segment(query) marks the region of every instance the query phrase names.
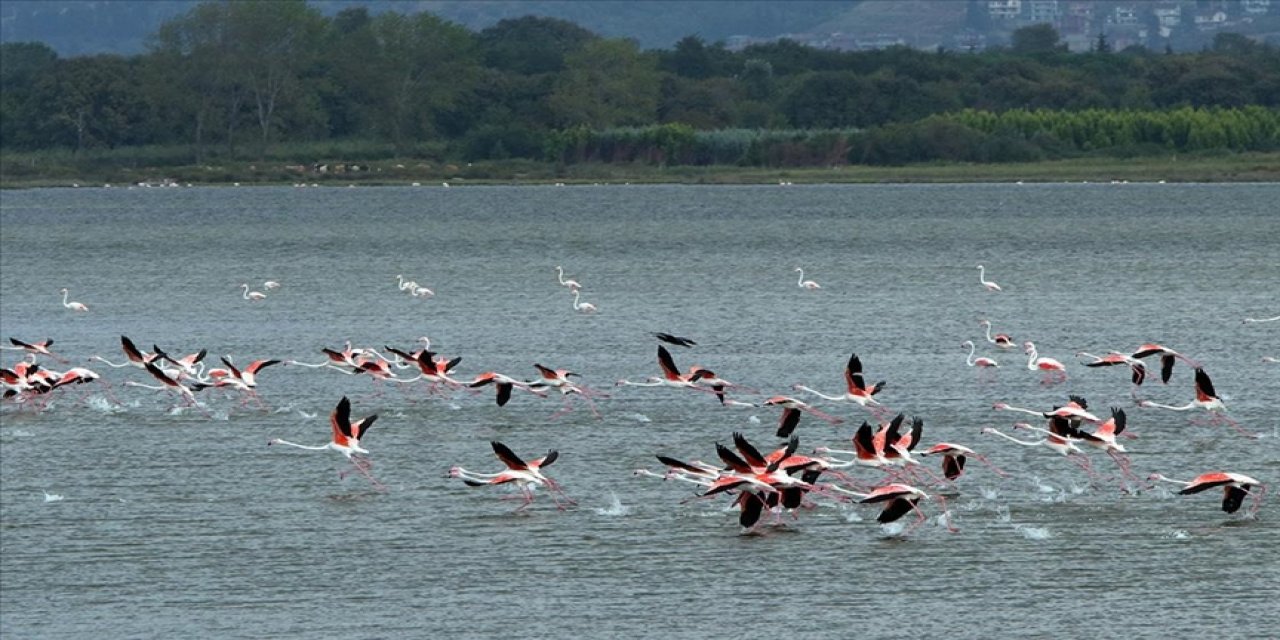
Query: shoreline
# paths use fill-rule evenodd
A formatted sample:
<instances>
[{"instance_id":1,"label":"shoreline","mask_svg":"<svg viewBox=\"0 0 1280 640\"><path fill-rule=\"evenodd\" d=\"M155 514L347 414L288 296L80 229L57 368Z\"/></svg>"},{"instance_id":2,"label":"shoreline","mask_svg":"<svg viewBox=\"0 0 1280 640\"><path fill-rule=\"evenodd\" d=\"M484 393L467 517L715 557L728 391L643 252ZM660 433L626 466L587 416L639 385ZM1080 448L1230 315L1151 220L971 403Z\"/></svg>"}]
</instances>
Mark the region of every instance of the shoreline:
<instances>
[{"instance_id":1,"label":"shoreline","mask_svg":"<svg viewBox=\"0 0 1280 640\"><path fill-rule=\"evenodd\" d=\"M661 166L593 163L559 166L546 162L514 161L443 165L390 159L357 164L332 161L305 166L287 161L234 162L217 165L130 168L106 166L83 170L64 165L37 171L10 171L18 162L12 157L4 158L0 189L76 187L181 186L415 186L625 184L703 184L707 185L792 184L869 184L1111 182L1235 182L1239 183L1280 182L1280 153L1249 153L1206 156L1172 156L1125 158L1090 158L1002 164L935 164L888 167L860 165L825 167L772 168L725 166Z\"/></svg>"}]
</instances>

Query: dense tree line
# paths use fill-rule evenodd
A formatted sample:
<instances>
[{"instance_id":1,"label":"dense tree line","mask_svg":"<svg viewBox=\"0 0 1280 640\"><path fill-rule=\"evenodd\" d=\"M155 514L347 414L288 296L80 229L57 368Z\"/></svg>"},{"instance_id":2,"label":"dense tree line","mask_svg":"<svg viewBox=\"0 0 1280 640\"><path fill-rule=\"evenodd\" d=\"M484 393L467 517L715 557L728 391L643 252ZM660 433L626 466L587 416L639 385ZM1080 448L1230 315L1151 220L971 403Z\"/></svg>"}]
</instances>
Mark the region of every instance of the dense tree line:
<instances>
[{"instance_id":1,"label":"dense tree line","mask_svg":"<svg viewBox=\"0 0 1280 640\"><path fill-rule=\"evenodd\" d=\"M1018 35L1010 49L973 53L896 48L865 52L818 50L783 41L734 52L691 35L668 50L643 51L632 41L602 38L572 23L549 18L519 17L475 33L428 13L408 15L350 8L328 18L299 0L202 3L160 28L145 55L60 58L42 44L4 44L0 72L0 149L11 150L118 148L151 145L184 147L189 163L249 154L265 157L277 146L325 141L363 141L390 156L476 160L519 157L570 162L590 160L662 163L728 163L762 165L907 162L937 159L991 161L1053 157L1110 150L1123 154L1161 150L1276 149L1280 87L1280 51L1234 34L1220 34L1205 52L1182 54L1136 50L1067 54L1042 26Z\"/></svg>"}]
</instances>

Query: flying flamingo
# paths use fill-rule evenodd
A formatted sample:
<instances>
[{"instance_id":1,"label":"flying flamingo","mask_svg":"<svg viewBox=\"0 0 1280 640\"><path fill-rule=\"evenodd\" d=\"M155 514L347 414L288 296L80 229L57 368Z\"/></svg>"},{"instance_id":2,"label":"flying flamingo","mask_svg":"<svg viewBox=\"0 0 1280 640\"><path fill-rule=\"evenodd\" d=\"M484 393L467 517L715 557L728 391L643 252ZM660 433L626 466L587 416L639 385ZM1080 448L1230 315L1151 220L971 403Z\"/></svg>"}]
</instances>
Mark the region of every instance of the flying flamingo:
<instances>
[{"instance_id":1,"label":"flying flamingo","mask_svg":"<svg viewBox=\"0 0 1280 640\"><path fill-rule=\"evenodd\" d=\"M776 436L780 438L788 438L798 425L801 411L807 412L834 425L842 423L843 420L825 413L804 402L791 397L778 395L771 397L764 401L764 406L776 406L784 408L780 416Z\"/></svg>"},{"instance_id":2,"label":"flying flamingo","mask_svg":"<svg viewBox=\"0 0 1280 640\"><path fill-rule=\"evenodd\" d=\"M330 421L332 432L331 440L324 445L312 446L304 445L277 438L267 442L268 446L278 444L308 450L334 450L352 462L354 468L368 479L376 487L380 489L385 487L370 475L370 462L362 455L370 453L360 445L360 440L377 419L377 414L370 415L354 422L350 421L350 402L347 397L343 396L331 414Z\"/></svg>"},{"instance_id":3,"label":"flying flamingo","mask_svg":"<svg viewBox=\"0 0 1280 640\"><path fill-rule=\"evenodd\" d=\"M985 268L982 264L977 266L980 272L980 275L979 279L981 284L985 287L987 291L993 291L998 292L1003 290L997 283L985 279Z\"/></svg>"},{"instance_id":4,"label":"flying flamingo","mask_svg":"<svg viewBox=\"0 0 1280 640\"><path fill-rule=\"evenodd\" d=\"M972 457L982 462L998 475L1006 478L1009 474L996 467L983 456L966 446L947 442L940 442L919 453L920 456L937 455L943 456L942 469L945 478L952 481L956 480L963 472L967 457Z\"/></svg>"},{"instance_id":5,"label":"flying flamingo","mask_svg":"<svg viewBox=\"0 0 1280 640\"><path fill-rule=\"evenodd\" d=\"M877 517L877 522L883 525L894 522L914 510L917 514L917 521L903 535L915 529L927 519L918 506L920 499L929 499L929 495L921 490L910 485L898 483L893 483L873 489L870 493L860 493L833 487L840 492L860 497L859 503L888 503ZM946 521L949 530L955 532L956 530L947 517ZM944 500L939 496L944 513L947 513Z\"/></svg>"},{"instance_id":6,"label":"flying flamingo","mask_svg":"<svg viewBox=\"0 0 1280 640\"><path fill-rule=\"evenodd\" d=\"M1241 474L1226 472L1209 472L1200 475L1189 481L1182 481L1168 478L1158 473L1150 475L1148 481L1163 481L1179 484L1185 487L1177 493L1184 495L1197 493L1219 486L1224 487L1224 496L1221 509L1228 514L1236 512L1241 506L1246 495L1254 495L1254 501L1249 514L1257 513L1265 488L1258 480ZM1257 487L1257 492L1250 491L1253 487Z\"/></svg>"},{"instance_id":7,"label":"flying flamingo","mask_svg":"<svg viewBox=\"0 0 1280 640\"><path fill-rule=\"evenodd\" d=\"M1151 407L1175 411L1186 411L1199 408L1208 411L1211 416L1210 421L1214 423L1225 421L1243 435L1253 438L1260 437L1256 434L1250 433L1239 425L1226 414L1227 408L1225 404L1217 394L1207 373L1201 368L1195 368L1195 391L1196 397L1185 405L1175 406L1161 404L1148 400L1139 400L1138 405L1145 408Z\"/></svg>"},{"instance_id":8,"label":"flying flamingo","mask_svg":"<svg viewBox=\"0 0 1280 640\"><path fill-rule=\"evenodd\" d=\"M121 363L114 363L100 356L92 356L90 360L96 360L104 363L114 368L120 368L128 366L134 366L139 368L143 368L145 364L161 361L164 357L159 353L145 353L138 349L131 339L122 335L121 338L122 349L128 361Z\"/></svg>"},{"instance_id":9,"label":"flying flamingo","mask_svg":"<svg viewBox=\"0 0 1280 640\"><path fill-rule=\"evenodd\" d=\"M576 289L573 289L573 293L574 299L573 304L573 308L580 313L588 314L597 312L598 308L594 304L587 302L580 302L580 290Z\"/></svg>"},{"instance_id":10,"label":"flying flamingo","mask_svg":"<svg viewBox=\"0 0 1280 640\"><path fill-rule=\"evenodd\" d=\"M545 393L532 388L527 383L494 371L479 373L471 382L465 384L471 388L476 388L491 384L495 386L496 392L496 402L499 407L505 406L510 399L514 388L518 387L545 398Z\"/></svg>"},{"instance_id":11,"label":"flying flamingo","mask_svg":"<svg viewBox=\"0 0 1280 640\"><path fill-rule=\"evenodd\" d=\"M969 353L966 359L966 364L971 367L992 368L999 367L998 363L994 359L986 357L980 357L974 358L976 347L972 340L967 340L960 344L963 348L966 344L969 348Z\"/></svg>"},{"instance_id":12,"label":"flying flamingo","mask_svg":"<svg viewBox=\"0 0 1280 640\"><path fill-rule=\"evenodd\" d=\"M798 267L794 270L799 273L797 285L800 288L807 290L816 290L822 288L819 284L813 280L806 280L804 277L804 273L802 268Z\"/></svg>"},{"instance_id":13,"label":"flying flamingo","mask_svg":"<svg viewBox=\"0 0 1280 640\"><path fill-rule=\"evenodd\" d=\"M1176 360L1181 359L1194 367L1199 367L1198 363L1167 347L1154 343L1142 344L1130 357L1140 360L1155 355L1160 356L1161 366L1161 382L1168 384Z\"/></svg>"},{"instance_id":14,"label":"flying flamingo","mask_svg":"<svg viewBox=\"0 0 1280 640\"><path fill-rule=\"evenodd\" d=\"M170 376L154 364L150 362L146 362L143 367L152 377L161 382L161 386L149 385L126 380L125 385L157 390L169 390L180 394L189 405L199 408L207 414L202 404L196 400L194 392L207 388L213 385L197 381L193 381L185 385L181 380Z\"/></svg>"},{"instance_id":15,"label":"flying flamingo","mask_svg":"<svg viewBox=\"0 0 1280 640\"><path fill-rule=\"evenodd\" d=\"M29 343L11 337L9 340L13 347L0 347L0 348L12 350L21 350L34 355L46 355L60 362L68 362L67 360L51 352L49 349L53 344L53 340L47 338L42 341Z\"/></svg>"},{"instance_id":16,"label":"flying flamingo","mask_svg":"<svg viewBox=\"0 0 1280 640\"><path fill-rule=\"evenodd\" d=\"M1128 458L1123 455L1126 451L1123 445L1116 442L1116 438L1125 430L1127 421L1125 412L1121 409L1112 407L1111 412L1111 418L1102 423L1093 433L1075 429L1074 434L1087 444L1105 452L1114 460L1124 476L1136 483L1138 479L1132 474Z\"/></svg>"},{"instance_id":17,"label":"flying flamingo","mask_svg":"<svg viewBox=\"0 0 1280 640\"><path fill-rule=\"evenodd\" d=\"M1079 440L1059 435L1050 433L1043 439L1032 441L1023 441L991 427L984 427L980 433L995 435L1020 445L1031 447L1042 446L1065 457L1084 470L1093 478L1092 466L1082 450L1074 443ZM1033 430L1038 430L1027 423L1015 423L1014 428Z\"/></svg>"},{"instance_id":18,"label":"flying flamingo","mask_svg":"<svg viewBox=\"0 0 1280 640\"><path fill-rule=\"evenodd\" d=\"M592 400L593 396L602 395L598 392L587 388L572 381L569 377L579 377L578 373L563 369L554 369L536 363L532 364L539 372L541 376L540 380L528 383L529 387L536 389L544 387L558 389L564 400L564 404L561 410L552 415L553 419L573 409L570 400L573 395L580 395L585 399L594 416L599 419L601 417Z\"/></svg>"},{"instance_id":19,"label":"flying flamingo","mask_svg":"<svg viewBox=\"0 0 1280 640\"><path fill-rule=\"evenodd\" d=\"M490 474L473 472L456 465L449 470L449 477L461 478L467 485L473 487L514 483L521 492L525 502L514 511L519 512L527 508L534 500L533 489L539 486L547 487L557 507L563 510L566 504L571 505L576 503L567 497L555 482L542 473L542 469L548 467L558 459L558 452L552 449L545 456L526 462L505 445L497 440L490 442L496 456L508 467L505 471ZM564 499L563 504L556 494Z\"/></svg>"},{"instance_id":20,"label":"flying flamingo","mask_svg":"<svg viewBox=\"0 0 1280 640\"><path fill-rule=\"evenodd\" d=\"M82 303L74 301L68 301L69 291L67 288L62 288L61 292L63 295L62 303L64 307L73 311L83 312L88 310L88 307Z\"/></svg>"},{"instance_id":21,"label":"flying flamingo","mask_svg":"<svg viewBox=\"0 0 1280 640\"><path fill-rule=\"evenodd\" d=\"M985 334L986 340L1000 348L1007 349L1016 347L1016 343L1012 337L1007 334L1002 333L998 333L994 336L991 335L992 327L992 323L988 320L984 319L979 322L985 327Z\"/></svg>"},{"instance_id":22,"label":"flying flamingo","mask_svg":"<svg viewBox=\"0 0 1280 640\"><path fill-rule=\"evenodd\" d=\"M251 301L259 301L266 298L266 294L259 291L250 291L248 283L242 283L243 293L242 295L243 299Z\"/></svg>"},{"instance_id":23,"label":"flying flamingo","mask_svg":"<svg viewBox=\"0 0 1280 640\"><path fill-rule=\"evenodd\" d=\"M1018 412L1051 419L1055 416L1065 418L1076 424L1082 421L1087 421L1097 423L1101 421L1098 417L1087 411L1087 402L1082 396L1068 395L1069 401L1066 405L1054 407L1051 411L1043 412L1012 406L1003 402L998 402L993 405L993 409Z\"/></svg>"},{"instance_id":24,"label":"flying flamingo","mask_svg":"<svg viewBox=\"0 0 1280 640\"><path fill-rule=\"evenodd\" d=\"M1045 374L1041 384L1048 384L1065 381L1067 377L1065 366L1058 360L1046 357L1040 357L1034 343L1027 340L1024 344L1024 352L1029 356L1027 368L1032 371L1041 371Z\"/></svg>"},{"instance_id":25,"label":"flying flamingo","mask_svg":"<svg viewBox=\"0 0 1280 640\"><path fill-rule=\"evenodd\" d=\"M1273 317L1257 319L1258 318L1245 318L1242 320L1242 324L1265 323L1280 321L1280 315L1278 315Z\"/></svg>"},{"instance_id":26,"label":"flying flamingo","mask_svg":"<svg viewBox=\"0 0 1280 640\"><path fill-rule=\"evenodd\" d=\"M830 401L849 401L854 402L864 407L870 406L875 407L881 404L872 397L884 388L886 382L880 381L870 387L866 386L862 372L862 364L859 358L853 353L847 363L845 369L846 393L839 395L828 395L802 385L793 385L794 389L807 392Z\"/></svg>"},{"instance_id":27,"label":"flying flamingo","mask_svg":"<svg viewBox=\"0 0 1280 640\"><path fill-rule=\"evenodd\" d=\"M691 348L697 344L696 342L691 339L660 332L656 332L652 334L661 341L669 343L678 346L682 346L687 348Z\"/></svg>"},{"instance_id":28,"label":"flying flamingo","mask_svg":"<svg viewBox=\"0 0 1280 640\"><path fill-rule=\"evenodd\" d=\"M280 287L281 285L278 281L268 280L263 283L264 290L270 291Z\"/></svg>"},{"instance_id":29,"label":"flying flamingo","mask_svg":"<svg viewBox=\"0 0 1280 640\"><path fill-rule=\"evenodd\" d=\"M570 290L575 292L581 288L580 283L575 280L571 279L566 280L564 277L564 272L562 266L556 266L558 282L562 286L568 287Z\"/></svg>"},{"instance_id":30,"label":"flying flamingo","mask_svg":"<svg viewBox=\"0 0 1280 640\"><path fill-rule=\"evenodd\" d=\"M1134 386L1140 386L1145 379L1146 371L1145 365L1139 360L1126 354L1112 350L1105 355L1099 356L1085 352L1078 352L1075 356L1091 358L1091 362L1083 363L1087 367L1106 367L1124 365L1130 366L1132 374L1131 379Z\"/></svg>"}]
</instances>

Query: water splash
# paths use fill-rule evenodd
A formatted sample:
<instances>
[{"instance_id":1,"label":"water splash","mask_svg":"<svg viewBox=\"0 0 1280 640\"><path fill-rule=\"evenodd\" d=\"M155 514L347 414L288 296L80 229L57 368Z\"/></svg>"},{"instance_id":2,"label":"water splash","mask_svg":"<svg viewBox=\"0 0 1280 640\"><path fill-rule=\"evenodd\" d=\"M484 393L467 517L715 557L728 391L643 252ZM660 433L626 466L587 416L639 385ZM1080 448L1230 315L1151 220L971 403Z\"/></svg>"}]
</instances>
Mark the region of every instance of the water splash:
<instances>
[{"instance_id":1,"label":"water splash","mask_svg":"<svg viewBox=\"0 0 1280 640\"><path fill-rule=\"evenodd\" d=\"M641 413L633 412L625 415L625 417L636 422L641 423L648 423L652 422L650 418L646 415Z\"/></svg>"},{"instance_id":2,"label":"water splash","mask_svg":"<svg viewBox=\"0 0 1280 640\"><path fill-rule=\"evenodd\" d=\"M754 425L757 425L761 423L760 418L754 415L748 416L748 422Z\"/></svg>"},{"instance_id":3,"label":"water splash","mask_svg":"<svg viewBox=\"0 0 1280 640\"><path fill-rule=\"evenodd\" d=\"M604 507L598 507L594 509L595 513L599 515L613 517L619 517L628 515L631 511L630 507L623 505L616 493L611 491L609 494L610 503Z\"/></svg>"},{"instance_id":4,"label":"water splash","mask_svg":"<svg viewBox=\"0 0 1280 640\"><path fill-rule=\"evenodd\" d=\"M116 414L125 412L127 410L125 406L108 400L105 396L94 395L89 397L85 400L85 404L91 409L103 414Z\"/></svg>"},{"instance_id":5,"label":"water splash","mask_svg":"<svg viewBox=\"0 0 1280 640\"><path fill-rule=\"evenodd\" d=\"M64 500L65 496L58 494L52 494L44 490L44 503L60 502Z\"/></svg>"},{"instance_id":6,"label":"water splash","mask_svg":"<svg viewBox=\"0 0 1280 640\"><path fill-rule=\"evenodd\" d=\"M1048 528L1042 527L1037 527L1021 524L1017 524L1013 528L1027 540L1048 540L1054 537Z\"/></svg>"},{"instance_id":7,"label":"water splash","mask_svg":"<svg viewBox=\"0 0 1280 640\"><path fill-rule=\"evenodd\" d=\"M1163 537L1167 539L1180 540L1191 539L1192 535L1186 530L1175 530L1164 535Z\"/></svg>"},{"instance_id":8,"label":"water splash","mask_svg":"<svg viewBox=\"0 0 1280 640\"><path fill-rule=\"evenodd\" d=\"M1000 495L999 491L993 488L983 487L979 490L981 495L985 500L994 501L998 499Z\"/></svg>"},{"instance_id":9,"label":"water splash","mask_svg":"<svg viewBox=\"0 0 1280 640\"><path fill-rule=\"evenodd\" d=\"M9 435L13 437L32 437L36 434L22 429L14 429L9 432Z\"/></svg>"},{"instance_id":10,"label":"water splash","mask_svg":"<svg viewBox=\"0 0 1280 640\"><path fill-rule=\"evenodd\" d=\"M1009 507L1005 505L997 507L996 518L996 523L1007 524L1011 522L1011 513Z\"/></svg>"},{"instance_id":11,"label":"water splash","mask_svg":"<svg viewBox=\"0 0 1280 640\"><path fill-rule=\"evenodd\" d=\"M881 531L887 536L892 537L898 536L904 532L908 524L901 522L893 522L893 523L880 524Z\"/></svg>"},{"instance_id":12,"label":"water splash","mask_svg":"<svg viewBox=\"0 0 1280 640\"><path fill-rule=\"evenodd\" d=\"M864 518L855 511L849 509L844 515L844 519L846 523L854 523L863 522Z\"/></svg>"}]
</instances>

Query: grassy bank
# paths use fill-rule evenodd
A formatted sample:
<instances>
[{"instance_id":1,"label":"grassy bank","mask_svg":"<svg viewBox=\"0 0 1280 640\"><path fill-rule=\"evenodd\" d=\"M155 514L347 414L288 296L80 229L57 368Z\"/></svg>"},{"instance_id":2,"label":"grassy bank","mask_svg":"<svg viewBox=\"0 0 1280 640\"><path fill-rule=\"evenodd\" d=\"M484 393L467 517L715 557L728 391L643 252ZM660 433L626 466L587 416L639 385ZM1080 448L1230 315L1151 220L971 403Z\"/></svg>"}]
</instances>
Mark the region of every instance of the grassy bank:
<instances>
[{"instance_id":1,"label":"grassy bank","mask_svg":"<svg viewBox=\"0 0 1280 640\"><path fill-rule=\"evenodd\" d=\"M987 164L944 163L891 167L855 165L824 168L773 168L722 166L682 166L660 167L643 164L611 164L597 163L562 165L520 160L467 163L444 163L402 159L347 163L333 159L302 163L281 160L220 162L216 164L152 166L134 156L112 157L109 151L94 158L44 154L0 154L0 188L91 186L170 182L199 185L284 185L301 183L336 185L477 184L599 183L774 184L781 182L815 183L1082 181L1256 182L1280 180L1280 153L1256 153L1119 158L1097 157L1027 163Z\"/></svg>"}]
</instances>

